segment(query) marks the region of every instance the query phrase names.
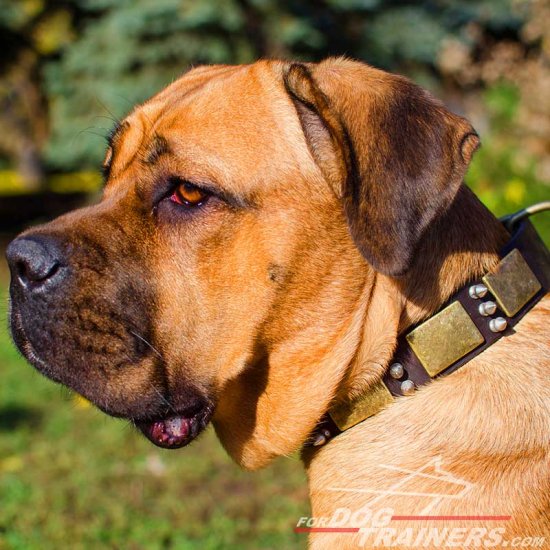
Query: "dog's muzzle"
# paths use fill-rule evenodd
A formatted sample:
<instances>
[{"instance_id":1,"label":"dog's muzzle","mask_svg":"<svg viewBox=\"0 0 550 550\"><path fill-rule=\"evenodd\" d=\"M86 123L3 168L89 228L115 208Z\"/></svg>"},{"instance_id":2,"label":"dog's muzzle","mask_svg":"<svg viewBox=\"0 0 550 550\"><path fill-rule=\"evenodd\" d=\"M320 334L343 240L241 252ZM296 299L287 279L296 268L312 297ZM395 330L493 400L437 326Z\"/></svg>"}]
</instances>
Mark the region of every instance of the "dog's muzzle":
<instances>
[{"instance_id":1,"label":"dog's muzzle","mask_svg":"<svg viewBox=\"0 0 550 550\"><path fill-rule=\"evenodd\" d=\"M14 240L7 248L6 255L11 273L11 296L10 319L12 335L17 346L30 363L46 376L71 388L87 398L107 414L128 419L152 442L159 447L173 449L188 445L206 426L213 415L214 403L190 383L183 383L181 388L170 388L163 358L152 343L151 319L154 301L151 289L145 286L144 266L135 260L133 265L124 253L103 249L97 242L95 247L81 245L84 239L71 237L58 231L43 231L32 231ZM119 273L135 272L136 276L124 278Z\"/></svg>"}]
</instances>

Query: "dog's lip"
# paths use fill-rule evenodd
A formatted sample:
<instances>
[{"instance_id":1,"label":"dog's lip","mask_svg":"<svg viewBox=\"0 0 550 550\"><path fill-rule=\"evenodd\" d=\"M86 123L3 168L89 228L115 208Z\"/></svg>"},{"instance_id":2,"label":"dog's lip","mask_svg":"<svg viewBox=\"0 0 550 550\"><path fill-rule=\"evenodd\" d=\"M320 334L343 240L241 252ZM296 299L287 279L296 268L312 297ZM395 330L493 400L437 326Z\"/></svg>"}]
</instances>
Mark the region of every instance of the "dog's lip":
<instances>
[{"instance_id":1,"label":"dog's lip","mask_svg":"<svg viewBox=\"0 0 550 550\"><path fill-rule=\"evenodd\" d=\"M177 449L186 446L198 436L208 424L213 414L213 407L209 404L195 412L191 412L178 413L173 411L164 416L160 416L155 418L142 420L133 420L133 422L145 436L150 441L157 446L166 449Z\"/></svg>"},{"instance_id":2,"label":"dog's lip","mask_svg":"<svg viewBox=\"0 0 550 550\"><path fill-rule=\"evenodd\" d=\"M58 378L54 375L50 366L46 361L39 356L25 332L20 312L14 309L10 300L9 325L9 329L13 340L26 360L38 370L46 374L53 382L59 382Z\"/></svg>"},{"instance_id":3,"label":"dog's lip","mask_svg":"<svg viewBox=\"0 0 550 550\"><path fill-rule=\"evenodd\" d=\"M210 400L206 400L200 407L179 412L172 407L170 411L162 415L146 419L138 419L118 414L95 403L98 408L111 416L129 418L152 443L159 447L167 449L175 449L183 447L189 444L205 429L213 415L214 406ZM30 363L46 374L54 381L59 382L58 378L54 376L48 364L38 356L24 331L20 313L12 309L10 317L12 321L10 327L14 340L18 341L22 352Z\"/></svg>"}]
</instances>

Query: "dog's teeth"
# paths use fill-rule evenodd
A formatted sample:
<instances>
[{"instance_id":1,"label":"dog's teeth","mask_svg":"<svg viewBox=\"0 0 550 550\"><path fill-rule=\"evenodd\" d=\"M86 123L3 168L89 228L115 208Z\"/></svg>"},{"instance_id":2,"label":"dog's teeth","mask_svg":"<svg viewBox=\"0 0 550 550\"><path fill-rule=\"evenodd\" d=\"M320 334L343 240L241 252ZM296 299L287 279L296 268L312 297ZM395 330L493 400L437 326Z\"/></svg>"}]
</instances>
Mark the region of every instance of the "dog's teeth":
<instances>
[{"instance_id":1,"label":"dog's teeth","mask_svg":"<svg viewBox=\"0 0 550 550\"><path fill-rule=\"evenodd\" d=\"M181 416L174 416L166 419L156 421L144 426L143 431L153 442L162 447L168 448L180 447L187 442L192 434L192 424L191 420Z\"/></svg>"},{"instance_id":2,"label":"dog's teeth","mask_svg":"<svg viewBox=\"0 0 550 550\"><path fill-rule=\"evenodd\" d=\"M180 437L186 437L189 432L189 426L188 422L181 417L174 417L169 419L165 422L167 431L172 438L176 439Z\"/></svg>"}]
</instances>

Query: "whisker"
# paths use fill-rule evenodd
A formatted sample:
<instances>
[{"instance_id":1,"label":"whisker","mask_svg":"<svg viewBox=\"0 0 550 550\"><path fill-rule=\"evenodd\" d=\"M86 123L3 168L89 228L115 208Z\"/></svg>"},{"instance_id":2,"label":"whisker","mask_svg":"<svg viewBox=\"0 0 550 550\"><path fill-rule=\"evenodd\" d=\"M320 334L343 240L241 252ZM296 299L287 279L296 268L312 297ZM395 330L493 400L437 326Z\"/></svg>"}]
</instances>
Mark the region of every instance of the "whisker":
<instances>
[{"instance_id":1,"label":"whisker","mask_svg":"<svg viewBox=\"0 0 550 550\"><path fill-rule=\"evenodd\" d=\"M96 95L95 99L98 104L110 115L110 119L111 120L117 125L120 124L120 119L114 115L114 114ZM109 117L103 117L105 118L109 118Z\"/></svg>"},{"instance_id":2,"label":"whisker","mask_svg":"<svg viewBox=\"0 0 550 550\"><path fill-rule=\"evenodd\" d=\"M146 339L131 329L130 331L133 335L144 343L162 360L164 360L160 352ZM177 412L172 405L166 398L162 393L154 384L150 383L151 390L153 389L170 410L176 414Z\"/></svg>"},{"instance_id":3,"label":"whisker","mask_svg":"<svg viewBox=\"0 0 550 550\"><path fill-rule=\"evenodd\" d=\"M163 358L160 352L147 340L131 329L130 332L132 334L144 343L161 359L163 359Z\"/></svg>"},{"instance_id":4,"label":"whisker","mask_svg":"<svg viewBox=\"0 0 550 550\"><path fill-rule=\"evenodd\" d=\"M74 145L75 141L84 133L88 133L94 135L103 139L105 139L105 135L103 135L99 133L91 131L91 130L95 129L99 129L108 130L105 128L94 126L90 126L80 131L74 136L72 140L72 144Z\"/></svg>"},{"instance_id":5,"label":"whisker","mask_svg":"<svg viewBox=\"0 0 550 550\"><path fill-rule=\"evenodd\" d=\"M116 125L120 124L119 123L119 121L115 119L111 116L101 115L97 115L93 117L93 120L98 119L103 119L108 120L112 122Z\"/></svg>"},{"instance_id":6,"label":"whisker","mask_svg":"<svg viewBox=\"0 0 550 550\"><path fill-rule=\"evenodd\" d=\"M155 385L151 383L150 386L159 396L161 399L168 407L170 409L176 414L177 414L177 412L172 405L158 389Z\"/></svg>"},{"instance_id":7,"label":"whisker","mask_svg":"<svg viewBox=\"0 0 550 550\"><path fill-rule=\"evenodd\" d=\"M145 111L141 111L141 113L149 123L149 128L147 132L147 135L149 135L154 126L154 124L150 117L149 117ZM126 102L133 108L134 104L129 100L125 97L119 94L115 94L118 95L116 96L122 99Z\"/></svg>"}]
</instances>

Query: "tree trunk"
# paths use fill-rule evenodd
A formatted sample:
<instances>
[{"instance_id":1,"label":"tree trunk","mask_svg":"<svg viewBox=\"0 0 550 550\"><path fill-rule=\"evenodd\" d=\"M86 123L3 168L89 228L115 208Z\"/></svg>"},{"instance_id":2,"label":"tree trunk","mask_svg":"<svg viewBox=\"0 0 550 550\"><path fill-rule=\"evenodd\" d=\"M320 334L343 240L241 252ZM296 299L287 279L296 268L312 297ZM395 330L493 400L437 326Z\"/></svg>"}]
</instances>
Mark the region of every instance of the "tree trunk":
<instances>
[{"instance_id":1,"label":"tree trunk","mask_svg":"<svg viewBox=\"0 0 550 550\"><path fill-rule=\"evenodd\" d=\"M41 154L36 144L29 140L24 140L22 145L17 153L16 166L18 172L21 177L26 190L29 191L38 191L44 188L46 180L44 166L42 160Z\"/></svg>"},{"instance_id":2,"label":"tree trunk","mask_svg":"<svg viewBox=\"0 0 550 550\"><path fill-rule=\"evenodd\" d=\"M9 158L21 177L26 190L33 191L43 189L45 185L45 173L42 157L42 150L48 134L48 105L41 88L41 81L37 55L31 51L25 51L20 54L17 63L11 66L3 76L4 84L0 91L0 125L2 129L0 136L0 150Z\"/></svg>"}]
</instances>

